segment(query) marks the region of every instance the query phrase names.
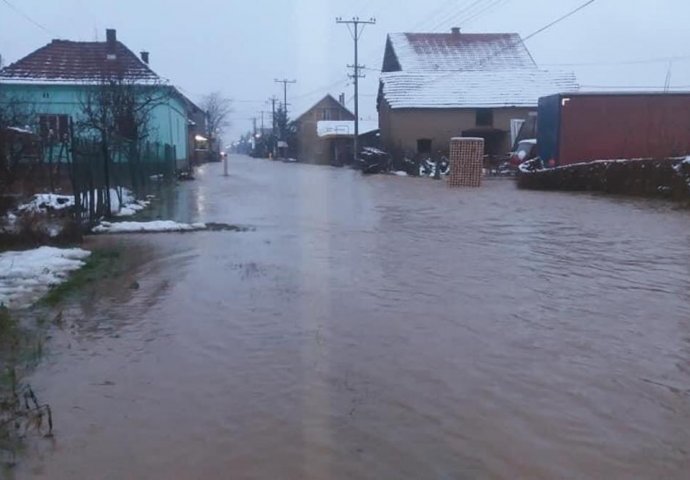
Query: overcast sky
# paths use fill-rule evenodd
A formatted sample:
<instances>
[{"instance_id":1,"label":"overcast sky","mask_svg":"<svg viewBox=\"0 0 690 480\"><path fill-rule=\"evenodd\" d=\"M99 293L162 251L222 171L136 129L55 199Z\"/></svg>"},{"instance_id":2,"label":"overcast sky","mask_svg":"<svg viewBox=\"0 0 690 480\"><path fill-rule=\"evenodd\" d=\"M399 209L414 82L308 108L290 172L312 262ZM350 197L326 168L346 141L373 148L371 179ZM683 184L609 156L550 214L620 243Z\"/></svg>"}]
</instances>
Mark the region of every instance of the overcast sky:
<instances>
[{"instance_id":1,"label":"overcast sky","mask_svg":"<svg viewBox=\"0 0 690 480\"><path fill-rule=\"evenodd\" d=\"M377 71L380 67L387 32L444 32L457 25L465 32L516 32L525 37L580 4L585 0L309 0L192 0L0 0L0 52L6 66L55 38L78 40L104 40L105 28L117 28L119 39L136 52L144 49L151 52L151 67L196 100L209 91L219 90L235 100L231 135L235 136L251 128L250 118L271 107L264 102L273 94L282 96L282 88L273 82L275 78L297 79L288 92L291 113L299 114L328 92L335 96L344 91L352 108L353 88L348 79L346 65L353 62L352 40L345 26L335 24L335 17L376 17L376 25L367 27L362 37L360 62L371 68L361 85L360 112L364 119L376 119ZM668 57L681 57L673 61L671 86L690 89L690 0L596 0L591 6L526 42L537 63L544 68L573 70L583 87L663 87L669 67ZM23 12L40 27L9 6L7 1Z\"/></svg>"}]
</instances>

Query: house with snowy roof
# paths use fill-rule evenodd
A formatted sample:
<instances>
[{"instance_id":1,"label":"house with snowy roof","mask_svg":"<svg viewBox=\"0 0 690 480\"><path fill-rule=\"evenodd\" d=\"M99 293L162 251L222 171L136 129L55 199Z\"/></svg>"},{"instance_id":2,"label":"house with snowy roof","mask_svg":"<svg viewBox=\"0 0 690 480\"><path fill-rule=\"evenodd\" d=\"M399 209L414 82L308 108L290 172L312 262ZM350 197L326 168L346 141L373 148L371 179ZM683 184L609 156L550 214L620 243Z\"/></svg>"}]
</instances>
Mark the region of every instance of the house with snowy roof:
<instances>
[{"instance_id":1,"label":"house with snowy roof","mask_svg":"<svg viewBox=\"0 0 690 480\"><path fill-rule=\"evenodd\" d=\"M140 57L118 40L114 29L107 29L105 42L86 42L62 40L55 40L0 70L0 101L22 101L38 116L37 133L45 137L48 132L58 138L68 138L70 121L78 122L87 92L95 87L108 73L117 72L118 78L125 78L131 84L141 85L159 92L157 105L152 109L149 127L151 140L174 147L177 168L186 168L190 150L190 109L199 109L193 103L149 67L149 52L142 52Z\"/></svg>"},{"instance_id":2,"label":"house with snowy roof","mask_svg":"<svg viewBox=\"0 0 690 480\"><path fill-rule=\"evenodd\" d=\"M454 27L450 33L394 33L387 36L377 103L382 146L395 156L448 154L450 138L462 136L485 138L485 155L500 155L509 151L520 124L531 115L535 115L539 97L559 92L578 90L574 73L542 70L537 65L518 34L514 33L467 34Z\"/></svg>"}]
</instances>

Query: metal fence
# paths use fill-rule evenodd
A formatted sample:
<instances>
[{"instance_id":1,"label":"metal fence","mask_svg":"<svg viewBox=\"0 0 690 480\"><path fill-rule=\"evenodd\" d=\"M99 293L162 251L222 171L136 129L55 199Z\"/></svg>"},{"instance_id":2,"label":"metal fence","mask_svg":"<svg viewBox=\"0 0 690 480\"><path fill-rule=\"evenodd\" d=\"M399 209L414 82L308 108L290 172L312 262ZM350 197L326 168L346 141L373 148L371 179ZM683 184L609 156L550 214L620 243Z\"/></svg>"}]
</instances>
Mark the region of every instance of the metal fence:
<instances>
[{"instance_id":1,"label":"metal fence","mask_svg":"<svg viewBox=\"0 0 690 480\"><path fill-rule=\"evenodd\" d=\"M75 210L83 223L92 224L100 218L111 216L116 198L122 203L122 188L128 188L137 196L141 197L162 181L173 179L176 169L176 152L173 146L160 143L148 143L118 142L105 150L102 143L97 141L73 138L67 165L73 192L75 196Z\"/></svg>"}]
</instances>

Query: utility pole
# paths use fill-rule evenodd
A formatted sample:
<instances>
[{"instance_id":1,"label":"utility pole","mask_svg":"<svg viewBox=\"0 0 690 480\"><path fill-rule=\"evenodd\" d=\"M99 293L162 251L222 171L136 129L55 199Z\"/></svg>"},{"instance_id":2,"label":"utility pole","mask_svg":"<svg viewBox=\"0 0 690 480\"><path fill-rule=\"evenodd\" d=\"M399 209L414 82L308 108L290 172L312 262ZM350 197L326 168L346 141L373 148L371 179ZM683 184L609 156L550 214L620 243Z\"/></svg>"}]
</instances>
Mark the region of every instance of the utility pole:
<instances>
[{"instance_id":1,"label":"utility pole","mask_svg":"<svg viewBox=\"0 0 690 480\"><path fill-rule=\"evenodd\" d=\"M297 80L290 80L284 79L280 80L278 79L274 79L274 82L283 84L284 96L283 106L286 118L287 118L287 85L290 84L295 84Z\"/></svg>"},{"instance_id":2,"label":"utility pole","mask_svg":"<svg viewBox=\"0 0 690 480\"><path fill-rule=\"evenodd\" d=\"M264 111L260 111L261 117L261 134L263 137L264 133L264 113L267 113Z\"/></svg>"},{"instance_id":3,"label":"utility pole","mask_svg":"<svg viewBox=\"0 0 690 480\"><path fill-rule=\"evenodd\" d=\"M251 118L253 125L253 134L254 138L256 138L257 128L257 117L253 117Z\"/></svg>"},{"instance_id":4,"label":"utility pole","mask_svg":"<svg viewBox=\"0 0 690 480\"><path fill-rule=\"evenodd\" d=\"M355 118L354 147L354 161L356 161L359 151L359 109L358 102L359 98L358 93L358 79L365 77L359 73L360 69L365 67L358 64L358 42L366 25L372 25L377 22L373 17L368 20L360 20L359 17L354 17L350 20L344 20L339 17L335 19L337 24L346 24L354 41L354 65L348 65L348 68L353 68L354 72L350 77L354 79L354 98L355 106L354 110Z\"/></svg>"},{"instance_id":5,"label":"utility pole","mask_svg":"<svg viewBox=\"0 0 690 480\"><path fill-rule=\"evenodd\" d=\"M275 95L269 98L269 102L271 103L272 121L272 134L275 135L275 109L276 103L278 99Z\"/></svg>"}]
</instances>

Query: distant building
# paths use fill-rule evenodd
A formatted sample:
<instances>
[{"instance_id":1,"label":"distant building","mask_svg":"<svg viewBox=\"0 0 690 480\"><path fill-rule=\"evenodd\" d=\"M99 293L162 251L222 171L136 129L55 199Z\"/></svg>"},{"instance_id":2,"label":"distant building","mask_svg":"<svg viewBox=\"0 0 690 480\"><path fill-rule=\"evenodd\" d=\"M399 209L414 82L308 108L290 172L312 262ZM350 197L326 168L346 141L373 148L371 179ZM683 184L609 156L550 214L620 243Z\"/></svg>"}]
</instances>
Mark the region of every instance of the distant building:
<instances>
[{"instance_id":1,"label":"distant building","mask_svg":"<svg viewBox=\"0 0 690 480\"><path fill-rule=\"evenodd\" d=\"M26 102L37 112L40 132L51 131L61 138L68 134L70 120L78 121L85 95L108 72L116 71L125 78L141 85L148 85L162 92L161 97L166 99L153 109L150 128L152 141L173 146L176 153L176 164L178 168L186 168L190 157L190 113L198 112L193 118L202 118L198 114L200 109L177 90L156 74L149 66L149 52L142 52L141 59L116 38L116 30L108 29L105 42L82 42L62 40L55 40L14 63L0 70L0 91L5 99L12 98Z\"/></svg>"},{"instance_id":2,"label":"distant building","mask_svg":"<svg viewBox=\"0 0 690 480\"><path fill-rule=\"evenodd\" d=\"M209 160L212 155L212 151L210 141L207 137L207 113L185 95L181 94L180 95L185 105L187 117L187 138L187 157L190 163L196 165Z\"/></svg>"},{"instance_id":3,"label":"distant building","mask_svg":"<svg viewBox=\"0 0 690 480\"><path fill-rule=\"evenodd\" d=\"M396 156L447 153L451 137L462 136L480 137L485 139L485 154L493 155L508 152L520 124L531 114L535 114L539 97L563 91L573 91L579 89L573 73L567 72L552 72L539 69L517 33L465 34L455 27L451 33L399 33L387 35L377 104L382 147Z\"/></svg>"},{"instance_id":4,"label":"distant building","mask_svg":"<svg viewBox=\"0 0 690 480\"><path fill-rule=\"evenodd\" d=\"M352 139L344 141L335 141L327 136L319 135L318 122L336 122L349 121L354 123L354 114L332 96L328 94L302 114L295 120L298 145L297 148L299 160L306 163L329 164L341 164L348 163L352 160L353 143Z\"/></svg>"},{"instance_id":5,"label":"distant building","mask_svg":"<svg viewBox=\"0 0 690 480\"><path fill-rule=\"evenodd\" d=\"M341 166L351 162L354 148L354 142L355 124L354 120L343 120L339 121L324 120L317 122L317 134L325 146L326 157L326 161L319 163L325 163L337 166ZM379 147L379 130L377 121L359 121L359 147Z\"/></svg>"}]
</instances>

